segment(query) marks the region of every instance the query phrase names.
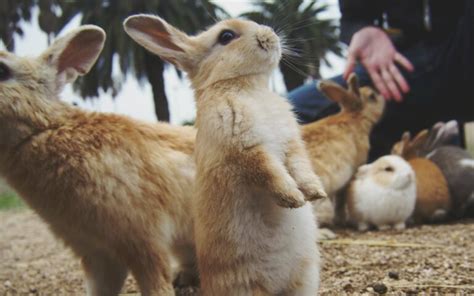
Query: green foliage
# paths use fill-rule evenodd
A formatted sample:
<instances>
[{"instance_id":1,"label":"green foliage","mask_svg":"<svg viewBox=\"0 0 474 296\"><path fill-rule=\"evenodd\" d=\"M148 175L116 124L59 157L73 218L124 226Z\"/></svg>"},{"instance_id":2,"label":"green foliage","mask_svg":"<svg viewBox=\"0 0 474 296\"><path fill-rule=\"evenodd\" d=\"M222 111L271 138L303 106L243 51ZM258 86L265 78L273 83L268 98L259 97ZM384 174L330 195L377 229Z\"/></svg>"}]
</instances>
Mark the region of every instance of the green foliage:
<instances>
[{"instance_id":1,"label":"green foliage","mask_svg":"<svg viewBox=\"0 0 474 296\"><path fill-rule=\"evenodd\" d=\"M262 24L266 24L273 27L284 41L284 57L280 66L288 91L302 84L308 74L316 78L320 78L319 70L321 61L329 64L326 58L326 53L332 52L339 56L342 56L342 52L338 38L338 26L332 19L322 19L319 15L327 10L327 5L321 5L319 0L306 1L300 0L272 1L271 2L264 0L258 0L254 2L257 10L241 15Z\"/></svg>"},{"instance_id":2,"label":"green foliage","mask_svg":"<svg viewBox=\"0 0 474 296\"><path fill-rule=\"evenodd\" d=\"M1 194L0 195L0 210L14 209L24 207L24 203L23 202L15 193L11 192L5 192Z\"/></svg>"}]
</instances>

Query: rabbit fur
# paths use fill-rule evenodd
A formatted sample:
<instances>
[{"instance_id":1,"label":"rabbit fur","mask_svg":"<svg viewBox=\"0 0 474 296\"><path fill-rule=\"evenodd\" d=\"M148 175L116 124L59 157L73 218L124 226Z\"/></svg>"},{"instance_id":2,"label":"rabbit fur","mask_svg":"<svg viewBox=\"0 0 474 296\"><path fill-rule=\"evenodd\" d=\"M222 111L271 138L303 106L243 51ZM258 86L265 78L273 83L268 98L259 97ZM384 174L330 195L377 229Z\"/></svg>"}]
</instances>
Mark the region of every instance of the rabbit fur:
<instances>
[{"instance_id":1,"label":"rabbit fur","mask_svg":"<svg viewBox=\"0 0 474 296\"><path fill-rule=\"evenodd\" d=\"M196 36L188 36L158 17L149 15L136 15L125 20L125 27L128 34L141 45L187 72L194 88L197 105L196 167L195 236L201 287L203 295L317 295L319 283L319 255L316 241L317 229L309 200L326 197L319 179L313 172L303 144L295 118L287 101L270 91L268 87L270 74L278 65L281 54L279 39L270 28L248 21L233 19L222 21ZM225 44L220 41L224 33L230 31L233 37Z\"/></svg>"},{"instance_id":2,"label":"rabbit fur","mask_svg":"<svg viewBox=\"0 0 474 296\"><path fill-rule=\"evenodd\" d=\"M418 156L419 148L426 144L428 137L428 130L421 130L413 140L409 132L404 133L401 140L393 145L392 150L392 154L398 155L404 158L412 167L415 173L417 188L417 199L413 219L417 223L435 223L445 221L448 217L451 206L451 199L448 186L446 179L438 166L430 160L426 158Z\"/></svg>"},{"instance_id":3,"label":"rabbit fur","mask_svg":"<svg viewBox=\"0 0 474 296\"><path fill-rule=\"evenodd\" d=\"M454 139L459 137L459 129L456 121L452 120L445 123L441 122L436 123L430 130L428 134L428 138L424 144L419 146L416 150L416 154L427 158L434 162L441 170L447 181L452 202L450 212L450 218L457 219L467 216L474 216L474 168L472 156L465 150L460 147L453 146Z\"/></svg>"},{"instance_id":4,"label":"rabbit fur","mask_svg":"<svg viewBox=\"0 0 474 296\"><path fill-rule=\"evenodd\" d=\"M371 224L382 230L392 227L396 229L400 230L405 228L405 222L412 214L415 208L416 196L416 190L415 175L411 167L405 160L398 156L394 155L388 155L380 158L372 163L361 166L349 186L347 202L350 219L356 223L359 230L362 231L367 230Z\"/></svg>"},{"instance_id":5,"label":"rabbit fur","mask_svg":"<svg viewBox=\"0 0 474 296\"><path fill-rule=\"evenodd\" d=\"M452 201L450 216L456 220L465 216L474 217L474 160L468 152L460 147L447 145L449 146L442 146L429 153L427 157L437 165L441 170L446 178L449 188Z\"/></svg>"},{"instance_id":6,"label":"rabbit fur","mask_svg":"<svg viewBox=\"0 0 474 296\"><path fill-rule=\"evenodd\" d=\"M359 87L357 77L353 72L348 79L348 90L330 81L321 81L317 87L330 99L338 103L341 108L339 113L309 124L302 126L302 134L314 169L320 177L326 192L332 199L334 214L329 214L325 207L325 213L317 210L323 206L317 205L315 209L322 224L332 224L332 219L338 224L345 224L345 188L349 182L359 166L366 163L370 146L369 137L372 129L382 116L385 104L384 98L370 87Z\"/></svg>"},{"instance_id":7,"label":"rabbit fur","mask_svg":"<svg viewBox=\"0 0 474 296\"><path fill-rule=\"evenodd\" d=\"M86 277L87 295L118 295L129 270L135 277L143 295L174 295L172 261L176 257L186 269L195 270L191 202L191 189L195 171L192 156L196 132L191 128L140 122L123 116L84 111L59 101L59 93L66 83L74 81L77 76L86 74L95 62L104 45L105 35L103 29L87 24L58 39L38 58L22 58L6 52L0 52L0 65L8 70L9 75L0 80L0 173L31 207L42 217L55 235L63 240L81 260Z\"/></svg>"}]
</instances>

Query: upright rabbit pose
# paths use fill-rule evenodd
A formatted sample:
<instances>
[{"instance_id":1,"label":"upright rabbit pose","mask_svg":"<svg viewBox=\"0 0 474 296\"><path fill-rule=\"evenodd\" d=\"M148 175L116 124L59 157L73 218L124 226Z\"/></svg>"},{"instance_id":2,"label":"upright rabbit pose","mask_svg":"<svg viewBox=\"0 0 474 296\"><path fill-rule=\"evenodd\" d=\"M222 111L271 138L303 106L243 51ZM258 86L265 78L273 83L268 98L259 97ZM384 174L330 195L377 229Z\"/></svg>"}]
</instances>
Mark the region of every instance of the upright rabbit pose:
<instances>
[{"instance_id":1,"label":"upright rabbit pose","mask_svg":"<svg viewBox=\"0 0 474 296\"><path fill-rule=\"evenodd\" d=\"M0 52L0 173L25 200L49 225L52 231L59 237L81 258L87 281L88 295L118 295L129 269L139 284L142 295L173 295L171 262L172 254L181 255L182 263L192 270L194 256L192 219L189 199L194 178L194 167L191 155L194 147L195 131L189 128L139 122L123 116L84 111L59 100L59 95L64 85L87 73L95 62L104 45L105 35L102 29L90 25L81 27L58 39L38 58L22 58L6 52Z\"/></svg>"},{"instance_id":2,"label":"upright rabbit pose","mask_svg":"<svg viewBox=\"0 0 474 296\"><path fill-rule=\"evenodd\" d=\"M288 102L268 89L270 73L278 66L281 55L280 40L270 28L252 22L234 19L221 22L199 35L191 37L174 28L158 17L138 14L125 20L125 29L130 36L143 46L186 71L190 78L195 92L198 112L196 125L198 129L195 154L197 165L195 211L195 237L203 295L317 295L319 281L319 256L316 241L317 229L310 204L305 202L326 196L319 179L313 172L299 133L299 129Z\"/></svg>"}]
</instances>

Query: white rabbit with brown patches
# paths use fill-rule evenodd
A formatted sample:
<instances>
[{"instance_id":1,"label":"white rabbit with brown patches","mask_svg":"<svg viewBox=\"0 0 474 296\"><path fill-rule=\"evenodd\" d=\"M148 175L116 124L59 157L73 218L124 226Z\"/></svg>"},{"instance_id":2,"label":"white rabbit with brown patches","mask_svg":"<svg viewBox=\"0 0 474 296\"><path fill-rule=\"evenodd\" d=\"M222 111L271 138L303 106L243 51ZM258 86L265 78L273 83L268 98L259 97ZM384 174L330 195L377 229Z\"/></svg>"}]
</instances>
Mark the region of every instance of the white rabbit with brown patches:
<instances>
[{"instance_id":1,"label":"white rabbit with brown patches","mask_svg":"<svg viewBox=\"0 0 474 296\"><path fill-rule=\"evenodd\" d=\"M317 229L311 207L306 201L326 196L318 178L313 172L299 133L299 128L287 100L268 90L270 73L278 66L281 54L279 38L271 29L253 22L233 19L220 22L201 34L191 37L176 29L158 17L138 14L125 20L125 29L130 36L146 48L173 63L188 73L195 91L197 106L197 125L198 130L195 153L197 166L195 210L195 234L202 293L208 295L317 295L319 283L319 255L316 241Z\"/></svg>"},{"instance_id":2,"label":"white rabbit with brown patches","mask_svg":"<svg viewBox=\"0 0 474 296\"><path fill-rule=\"evenodd\" d=\"M348 191L347 206L351 220L356 223L359 230L364 232L371 225L376 226L379 230L384 230L392 227L399 230L404 229L406 220L411 216L415 208L416 196L416 188L415 173L407 162L399 156L393 155L388 155L380 158L372 163L361 166L350 185Z\"/></svg>"},{"instance_id":3,"label":"white rabbit with brown patches","mask_svg":"<svg viewBox=\"0 0 474 296\"><path fill-rule=\"evenodd\" d=\"M86 276L88 295L118 295L129 270L139 284L142 295L174 295L172 262L173 254L188 271L194 271L194 244L190 200L195 171L192 157L195 135L193 128L176 127L166 124L148 124L123 116L84 111L60 101L59 94L64 85L87 73L101 52L105 38L104 30L90 25L80 27L55 41L43 54L36 58L22 58L6 52L0 52L0 173L21 196L48 224L53 232L66 243L81 260Z\"/></svg>"}]
</instances>

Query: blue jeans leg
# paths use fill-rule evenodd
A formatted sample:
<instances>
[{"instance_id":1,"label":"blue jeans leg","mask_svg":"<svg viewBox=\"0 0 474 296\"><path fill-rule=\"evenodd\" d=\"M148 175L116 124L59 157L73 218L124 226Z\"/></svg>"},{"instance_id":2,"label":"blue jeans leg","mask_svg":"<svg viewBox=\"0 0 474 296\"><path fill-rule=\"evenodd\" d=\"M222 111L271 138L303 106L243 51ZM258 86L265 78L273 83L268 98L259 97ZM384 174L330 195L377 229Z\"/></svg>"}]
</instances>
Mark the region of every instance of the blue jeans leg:
<instances>
[{"instance_id":1,"label":"blue jeans leg","mask_svg":"<svg viewBox=\"0 0 474 296\"><path fill-rule=\"evenodd\" d=\"M307 83L293 90L288 93L288 98L293 106L299 122L303 124L309 123L328 115L326 111L333 114L332 110L337 110L337 107L334 106L334 102L329 99L317 89L317 85L318 81ZM361 87L370 84L370 79L365 69L361 66L357 66L354 72L357 74ZM329 79L346 88L346 83L341 74Z\"/></svg>"}]
</instances>

